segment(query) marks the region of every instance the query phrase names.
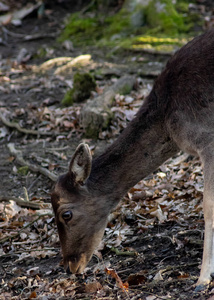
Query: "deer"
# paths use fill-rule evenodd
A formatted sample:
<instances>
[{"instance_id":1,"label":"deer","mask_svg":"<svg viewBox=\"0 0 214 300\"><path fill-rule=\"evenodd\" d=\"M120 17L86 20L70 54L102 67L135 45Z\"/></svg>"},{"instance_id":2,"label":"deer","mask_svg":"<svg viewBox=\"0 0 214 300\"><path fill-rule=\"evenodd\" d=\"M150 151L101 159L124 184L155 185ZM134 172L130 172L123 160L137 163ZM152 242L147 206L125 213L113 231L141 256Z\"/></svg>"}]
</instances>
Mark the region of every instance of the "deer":
<instances>
[{"instance_id":1,"label":"deer","mask_svg":"<svg viewBox=\"0 0 214 300\"><path fill-rule=\"evenodd\" d=\"M94 251L99 244L103 236L109 215L131 187L153 172L168 159L177 154L180 150L199 157L202 164L204 180L203 209L205 224L204 245L203 250L202 265L199 278L196 284L195 291L199 292L208 288L214 273L214 28L193 39L177 51L168 61L165 67L154 83L151 91L136 114L119 136L103 153L93 159L87 144L81 143L77 148L71 159L67 173L59 176L51 195L51 200L57 226L63 257L64 269L71 273L82 273L90 260Z\"/></svg>"}]
</instances>

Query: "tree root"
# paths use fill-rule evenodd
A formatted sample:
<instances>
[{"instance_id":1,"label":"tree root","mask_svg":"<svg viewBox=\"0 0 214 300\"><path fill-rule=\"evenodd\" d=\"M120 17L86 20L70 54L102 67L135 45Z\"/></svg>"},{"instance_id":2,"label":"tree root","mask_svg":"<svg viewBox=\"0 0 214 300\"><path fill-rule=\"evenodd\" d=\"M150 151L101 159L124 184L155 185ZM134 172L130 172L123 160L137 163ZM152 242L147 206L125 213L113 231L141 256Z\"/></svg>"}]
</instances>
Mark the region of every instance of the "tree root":
<instances>
[{"instance_id":1,"label":"tree root","mask_svg":"<svg viewBox=\"0 0 214 300\"><path fill-rule=\"evenodd\" d=\"M27 166L30 170L34 172L38 172L44 175L53 181L56 181L58 177L58 176L48 170L42 167L38 166L37 166L28 162L23 159L22 153L20 150L16 150L14 146L14 143L10 143L7 145L9 150L11 154L11 155L15 156L16 160L17 163L23 166Z\"/></svg>"},{"instance_id":2,"label":"tree root","mask_svg":"<svg viewBox=\"0 0 214 300\"><path fill-rule=\"evenodd\" d=\"M41 208L41 204L28 201L20 199L20 198L13 197L7 196L0 196L0 202L13 200L14 201L20 206L22 207L34 209L39 209Z\"/></svg>"},{"instance_id":3,"label":"tree root","mask_svg":"<svg viewBox=\"0 0 214 300\"><path fill-rule=\"evenodd\" d=\"M8 127L13 128L25 134L37 135L38 136L42 135L48 136L52 136L55 134L51 132L46 132L35 130L28 129L20 127L20 125L19 124L15 122L11 122L6 119L3 115L4 114L0 113L0 119L4 125L6 125Z\"/></svg>"}]
</instances>

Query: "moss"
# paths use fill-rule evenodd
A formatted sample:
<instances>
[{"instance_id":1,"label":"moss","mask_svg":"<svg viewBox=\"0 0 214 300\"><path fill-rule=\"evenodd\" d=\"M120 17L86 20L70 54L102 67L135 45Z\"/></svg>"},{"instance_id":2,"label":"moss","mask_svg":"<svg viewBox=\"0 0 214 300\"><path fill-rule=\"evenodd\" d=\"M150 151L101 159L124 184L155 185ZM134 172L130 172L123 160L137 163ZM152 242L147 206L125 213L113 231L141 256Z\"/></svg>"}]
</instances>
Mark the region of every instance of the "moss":
<instances>
[{"instance_id":1,"label":"moss","mask_svg":"<svg viewBox=\"0 0 214 300\"><path fill-rule=\"evenodd\" d=\"M178 12L181 13L188 13L189 11L189 1L176 1L175 7Z\"/></svg>"},{"instance_id":2,"label":"moss","mask_svg":"<svg viewBox=\"0 0 214 300\"><path fill-rule=\"evenodd\" d=\"M120 94L125 95L130 93L132 89L132 86L128 84L126 85L124 85L122 89L121 87L121 90L119 92Z\"/></svg>"},{"instance_id":3,"label":"moss","mask_svg":"<svg viewBox=\"0 0 214 300\"><path fill-rule=\"evenodd\" d=\"M43 46L39 48L33 56L35 58L46 58L51 56L51 54L54 50L55 49L50 47L44 46Z\"/></svg>"},{"instance_id":4,"label":"moss","mask_svg":"<svg viewBox=\"0 0 214 300\"><path fill-rule=\"evenodd\" d=\"M45 48L42 47L38 49L37 54L38 58L42 58L46 57L47 52Z\"/></svg>"},{"instance_id":5,"label":"moss","mask_svg":"<svg viewBox=\"0 0 214 300\"><path fill-rule=\"evenodd\" d=\"M166 34L172 36L177 36L180 34L186 34L192 31L195 25L202 26L202 21L199 14L190 12L189 9L189 1L182 0L178 0L174 3L170 0L152 0L144 10L145 16L145 25L147 28L147 33L152 34L150 33L161 34L159 33Z\"/></svg>"},{"instance_id":6,"label":"moss","mask_svg":"<svg viewBox=\"0 0 214 300\"><path fill-rule=\"evenodd\" d=\"M61 102L62 102L63 106L69 106L73 105L73 90L71 89L69 89L64 96Z\"/></svg>"},{"instance_id":7,"label":"moss","mask_svg":"<svg viewBox=\"0 0 214 300\"><path fill-rule=\"evenodd\" d=\"M145 14L146 26L147 26L152 29L155 29L156 32L160 32L172 35L178 34L180 32L184 32L188 31L189 27L185 24L184 20L184 16L178 12L172 2L172 1L168 0L164 0L158 1L152 0L148 5L145 10Z\"/></svg>"},{"instance_id":8,"label":"moss","mask_svg":"<svg viewBox=\"0 0 214 300\"><path fill-rule=\"evenodd\" d=\"M105 37L110 38L115 35L118 34L123 35L123 34L127 35L129 33L126 31L131 31L129 30L133 29L130 22L130 13L125 9L121 9L118 13L105 19L106 26L104 30L104 33Z\"/></svg>"},{"instance_id":9,"label":"moss","mask_svg":"<svg viewBox=\"0 0 214 300\"><path fill-rule=\"evenodd\" d=\"M59 40L60 41L71 38L73 43L78 46L93 45L101 47L117 48L132 48L132 39L137 36L148 35L168 36L175 37L186 34L196 26L201 26L201 21L199 15L191 13L189 10L189 1L183 0L172 1L170 0L151 0L147 6L145 6L138 4L133 9L129 9L127 5L124 5L120 11L113 15L105 15L94 12L90 12L84 16L79 13L72 14L68 21L66 26Z\"/></svg>"},{"instance_id":10,"label":"moss","mask_svg":"<svg viewBox=\"0 0 214 300\"><path fill-rule=\"evenodd\" d=\"M91 74L89 73L76 73L74 76L73 88L67 91L67 92L62 100L62 104L65 106L68 106L73 105L74 102L80 102L85 100L89 98L92 90L93 91L95 89L96 85L95 81Z\"/></svg>"},{"instance_id":11,"label":"moss","mask_svg":"<svg viewBox=\"0 0 214 300\"><path fill-rule=\"evenodd\" d=\"M60 42L61 42L67 39L72 38L72 42L77 46L82 45L88 45L97 44L100 40L105 39L109 40L114 39L114 35L118 35L120 37L127 36L133 31L133 27L130 20L131 17L129 12L123 7L119 12L115 14L110 16L106 16L101 14L97 17L91 17L83 16L79 13L72 14L68 20L64 30L58 40Z\"/></svg>"},{"instance_id":12,"label":"moss","mask_svg":"<svg viewBox=\"0 0 214 300\"><path fill-rule=\"evenodd\" d=\"M92 17L84 17L79 13L73 13L68 20L64 30L58 40L60 42L72 38L72 42L76 45L89 44L89 45L94 43L99 37L102 34L101 25L98 18Z\"/></svg>"},{"instance_id":13,"label":"moss","mask_svg":"<svg viewBox=\"0 0 214 300\"><path fill-rule=\"evenodd\" d=\"M19 167L17 171L17 173L23 176L26 176L28 174L29 168L28 166L21 166L23 167Z\"/></svg>"}]
</instances>

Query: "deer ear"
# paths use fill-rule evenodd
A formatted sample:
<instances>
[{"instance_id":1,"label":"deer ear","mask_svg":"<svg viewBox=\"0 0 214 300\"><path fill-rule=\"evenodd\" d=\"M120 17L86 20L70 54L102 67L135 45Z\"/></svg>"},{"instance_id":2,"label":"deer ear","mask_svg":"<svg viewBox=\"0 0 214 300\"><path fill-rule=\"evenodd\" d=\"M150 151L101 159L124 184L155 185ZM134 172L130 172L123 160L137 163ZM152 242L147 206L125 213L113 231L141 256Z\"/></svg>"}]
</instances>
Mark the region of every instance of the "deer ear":
<instances>
[{"instance_id":1,"label":"deer ear","mask_svg":"<svg viewBox=\"0 0 214 300\"><path fill-rule=\"evenodd\" d=\"M90 150L87 144L81 143L77 148L71 160L69 168L69 172L74 175L75 181L76 183L80 183L80 184L84 183L89 176L91 171L92 158Z\"/></svg>"}]
</instances>

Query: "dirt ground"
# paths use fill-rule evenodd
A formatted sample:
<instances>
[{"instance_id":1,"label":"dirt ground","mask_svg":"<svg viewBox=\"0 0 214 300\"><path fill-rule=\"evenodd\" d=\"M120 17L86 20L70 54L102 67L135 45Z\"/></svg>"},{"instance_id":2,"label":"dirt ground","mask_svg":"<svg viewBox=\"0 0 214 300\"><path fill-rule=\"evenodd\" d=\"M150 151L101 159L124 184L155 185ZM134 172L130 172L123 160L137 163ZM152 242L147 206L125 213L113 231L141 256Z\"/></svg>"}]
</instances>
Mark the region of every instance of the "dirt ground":
<instances>
[{"instance_id":1,"label":"dirt ground","mask_svg":"<svg viewBox=\"0 0 214 300\"><path fill-rule=\"evenodd\" d=\"M62 267L59 241L50 202L50 193L54 182L39 170L34 172L19 161L20 154L27 163L47 169L57 175L66 171L72 154L79 142L83 140L89 144L96 156L116 138L125 125L128 115L127 110L129 99L134 98L132 109L137 109L145 96L151 88L153 81L169 57L142 54L125 53L108 56L106 51L91 47L86 49L66 48L56 42L57 33L63 28L63 19L69 11L68 7L55 3L50 7L51 13L47 16L39 19L33 13L24 19L20 27L9 25L2 29L0 75L0 112L9 123L0 120L0 169L1 173L0 190L0 299L143 299L147 300L164 299L214 299L214 290L212 284L206 292L194 295L194 286L199 275L203 248L203 235L204 225L202 209L203 174L198 160L182 153L167 162L154 174L145 179L131 190L112 214L102 243L83 275L67 275ZM135 74L139 85L128 97L118 96L118 105L111 129L101 132L98 140L86 139L79 122L79 113L84 103L70 108L62 108L60 102L71 83L76 67L61 73L56 73L58 67L56 63L47 69L41 69L42 63L57 57L76 57L83 54L92 54L91 62L80 67L87 71L100 70L102 74L96 78L101 91L105 85L110 85L124 72ZM27 130L36 130L33 134L29 132L21 132L19 128L14 129L14 122ZM145 66L151 66L146 73ZM16 152L10 152L13 146ZM45 48L45 55L41 55ZM26 40L26 36L32 37Z\"/></svg>"}]
</instances>

